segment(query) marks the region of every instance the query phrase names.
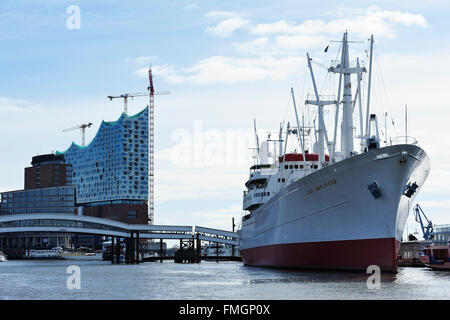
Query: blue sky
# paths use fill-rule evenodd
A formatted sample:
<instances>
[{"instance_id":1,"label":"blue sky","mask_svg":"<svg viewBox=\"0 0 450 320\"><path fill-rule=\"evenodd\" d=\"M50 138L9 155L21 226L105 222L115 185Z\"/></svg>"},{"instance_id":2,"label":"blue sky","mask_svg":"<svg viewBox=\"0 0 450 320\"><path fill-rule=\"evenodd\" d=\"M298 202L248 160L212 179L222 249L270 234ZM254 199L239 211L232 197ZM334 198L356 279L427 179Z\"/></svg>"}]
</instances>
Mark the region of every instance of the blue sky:
<instances>
[{"instance_id":1,"label":"blue sky","mask_svg":"<svg viewBox=\"0 0 450 320\"><path fill-rule=\"evenodd\" d=\"M94 126L87 131L87 141L93 138L101 120L117 120L122 110L121 102L106 99L107 95L145 91L147 86L145 71L149 64L153 66L157 91L171 90L171 95L156 96L156 223L193 224L229 228L233 216L239 219L242 193L251 159L248 149L252 141L249 131L256 116L260 128L276 129L282 120L294 120L289 93L291 85L298 91L297 101L304 101L306 62L305 56L307 49L316 61L327 64L330 57L323 54L323 48L332 40L339 40L346 28L354 40L365 40L372 32L375 36L377 52L383 73L381 96L388 96L388 105L401 133L403 105L408 104L411 135L415 135L432 159L432 170L418 200L435 223L450 223L449 170L446 163L450 153L447 149L450 139L446 128L449 117L445 83L450 71L447 60L450 51L449 22L450 2L436 0L404 1L125 1L2 1L0 5L0 116L1 126L0 191L23 188L23 168L29 165L32 156L58 150L65 150L73 140L80 142L79 131L62 133L62 129L84 122L93 122ZM200 161L179 161L177 150L199 127L207 138L202 148L216 157ZM80 29L69 30L65 24L70 15L66 11L70 5L78 5L81 15ZM130 102L129 113L137 113L146 105L145 97ZM409 231L418 227L410 218L408 225Z\"/></svg>"}]
</instances>

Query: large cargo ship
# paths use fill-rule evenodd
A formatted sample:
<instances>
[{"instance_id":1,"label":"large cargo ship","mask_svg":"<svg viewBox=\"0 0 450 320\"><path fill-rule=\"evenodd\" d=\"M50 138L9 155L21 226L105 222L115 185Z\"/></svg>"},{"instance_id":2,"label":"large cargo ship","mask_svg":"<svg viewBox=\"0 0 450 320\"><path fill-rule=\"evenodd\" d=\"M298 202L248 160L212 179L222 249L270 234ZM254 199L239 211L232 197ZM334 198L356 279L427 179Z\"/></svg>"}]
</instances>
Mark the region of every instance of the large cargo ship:
<instances>
[{"instance_id":1,"label":"large cargo ship","mask_svg":"<svg viewBox=\"0 0 450 320\"><path fill-rule=\"evenodd\" d=\"M240 252L245 265L294 268L364 270L371 265L377 265L385 272L397 272L397 254L408 214L415 198L429 174L430 161L425 151L418 146L416 141L406 135L399 143L386 138L382 142L379 137L377 115L370 112L370 93L372 66L373 35L370 39L368 70L360 66L358 58L355 65L350 65L348 36L345 32L339 48L340 59L326 71L339 77L339 85L335 99L326 100L318 93L310 58L307 54L308 67L314 90L314 99L307 100L305 104L314 105L317 111L318 129L313 127L314 144L304 137L311 132L304 124L300 125L295 99L292 91L297 127L280 127L277 145L279 149L270 162L263 154L267 152L259 142L255 123L256 152L255 163L250 169L250 175L243 198L243 209L249 212L242 217L240 233ZM334 141L329 141L324 119L324 108L327 104L335 108ZM361 94L362 88L361 81L363 74L368 74L367 109L363 112ZM288 137L294 135L299 152L286 152ZM360 135L355 137L355 125L353 119L358 113L359 119ZM352 93L352 74L356 74L357 89ZM335 142L338 129L341 134L340 146ZM354 139L360 140L358 148L354 148ZM314 152L307 151L311 145ZM342 120L338 115L342 109Z\"/></svg>"}]
</instances>

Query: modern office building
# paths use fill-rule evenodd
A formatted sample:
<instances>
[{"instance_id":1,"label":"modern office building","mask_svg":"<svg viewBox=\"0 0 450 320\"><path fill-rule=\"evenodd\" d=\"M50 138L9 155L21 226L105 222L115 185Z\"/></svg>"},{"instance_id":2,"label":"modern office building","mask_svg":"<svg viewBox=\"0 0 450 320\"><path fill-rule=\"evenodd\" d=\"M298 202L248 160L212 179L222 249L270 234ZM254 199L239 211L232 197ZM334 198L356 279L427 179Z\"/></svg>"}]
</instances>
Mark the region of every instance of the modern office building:
<instances>
[{"instance_id":1,"label":"modern office building","mask_svg":"<svg viewBox=\"0 0 450 320\"><path fill-rule=\"evenodd\" d=\"M1 198L0 205L0 215L13 214L51 213L66 214L76 214L75 201L75 191L74 186L64 186L60 187L56 187L11 191L0 193Z\"/></svg>"},{"instance_id":2,"label":"modern office building","mask_svg":"<svg viewBox=\"0 0 450 320\"><path fill-rule=\"evenodd\" d=\"M75 187L72 183L72 165L65 163L64 155L45 154L32 157L31 167L25 168L24 181L25 189L5 192L0 194L0 215L13 214L44 213L72 214L76 213Z\"/></svg>"},{"instance_id":3,"label":"modern office building","mask_svg":"<svg viewBox=\"0 0 450 320\"><path fill-rule=\"evenodd\" d=\"M57 156L65 156L65 163L72 166L72 181L76 188L76 200L79 214L113 219L129 223L148 223L148 211L147 207L148 195L148 107L133 116L128 116L124 112L116 122L102 122L93 140L86 146L81 146L74 143L64 152L56 152Z\"/></svg>"},{"instance_id":4,"label":"modern office building","mask_svg":"<svg viewBox=\"0 0 450 320\"><path fill-rule=\"evenodd\" d=\"M76 214L77 210L75 196L75 187L72 183L72 169L71 165L65 163L63 155L46 154L33 157L31 162L32 166L25 168L24 181L25 189L5 192L0 194L0 215L29 214L34 214L39 213L46 214L50 213L59 214ZM39 233L12 233L0 236L0 247L5 250L10 258L18 258L23 257L25 249L36 249L51 248L58 245L63 246L69 246L73 241L72 236L63 232L59 234L51 233L41 232ZM92 236L87 240L92 243Z\"/></svg>"}]
</instances>

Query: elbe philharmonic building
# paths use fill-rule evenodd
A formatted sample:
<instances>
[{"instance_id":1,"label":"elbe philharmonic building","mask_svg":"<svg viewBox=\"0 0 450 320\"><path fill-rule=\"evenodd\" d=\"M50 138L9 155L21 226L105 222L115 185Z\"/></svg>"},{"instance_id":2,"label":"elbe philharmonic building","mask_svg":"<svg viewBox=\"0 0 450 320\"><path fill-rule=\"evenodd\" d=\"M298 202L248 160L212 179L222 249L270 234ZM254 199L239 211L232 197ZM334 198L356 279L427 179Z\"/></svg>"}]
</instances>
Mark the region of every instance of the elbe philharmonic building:
<instances>
[{"instance_id":1,"label":"elbe philharmonic building","mask_svg":"<svg viewBox=\"0 0 450 320\"><path fill-rule=\"evenodd\" d=\"M132 224L143 224L154 223L148 219L148 106L140 112L133 116L128 116L124 112L116 122L102 122L93 140L86 146L82 146L72 143L66 151L49 154L33 156L30 167L25 168L24 181L24 189L0 193L0 215L13 214L48 213L71 214L85 215L111 219ZM50 235L34 235L33 244L37 247L48 247L67 242L67 235ZM11 235L10 239L3 237L0 247L11 246L17 248L21 247L21 239L24 235Z\"/></svg>"},{"instance_id":2,"label":"elbe philharmonic building","mask_svg":"<svg viewBox=\"0 0 450 320\"><path fill-rule=\"evenodd\" d=\"M94 139L86 146L81 146L74 143L64 152L56 152L57 156L65 155L65 163L72 165L72 181L76 188L76 202L79 214L113 219L129 223L148 224L148 212L147 208L148 192L148 107L133 116L128 116L124 112L116 122L102 122Z\"/></svg>"}]
</instances>

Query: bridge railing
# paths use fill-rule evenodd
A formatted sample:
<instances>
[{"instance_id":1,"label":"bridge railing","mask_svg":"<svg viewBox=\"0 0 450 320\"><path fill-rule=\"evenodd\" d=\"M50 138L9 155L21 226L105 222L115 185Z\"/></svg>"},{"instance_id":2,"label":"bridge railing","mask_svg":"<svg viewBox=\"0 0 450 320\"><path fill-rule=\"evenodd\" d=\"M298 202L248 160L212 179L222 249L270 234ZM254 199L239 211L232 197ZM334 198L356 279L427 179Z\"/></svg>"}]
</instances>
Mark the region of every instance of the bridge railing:
<instances>
[{"instance_id":1,"label":"bridge railing","mask_svg":"<svg viewBox=\"0 0 450 320\"><path fill-rule=\"evenodd\" d=\"M16 232L57 232L94 234L110 236L130 237L131 233L135 233L139 232L141 239L196 239L197 233L200 240L233 245L239 245L239 237L237 233L229 231L198 226L148 225L127 224L122 222L102 218L64 214L22 214L20 215L10 215L0 216L0 234Z\"/></svg>"}]
</instances>

